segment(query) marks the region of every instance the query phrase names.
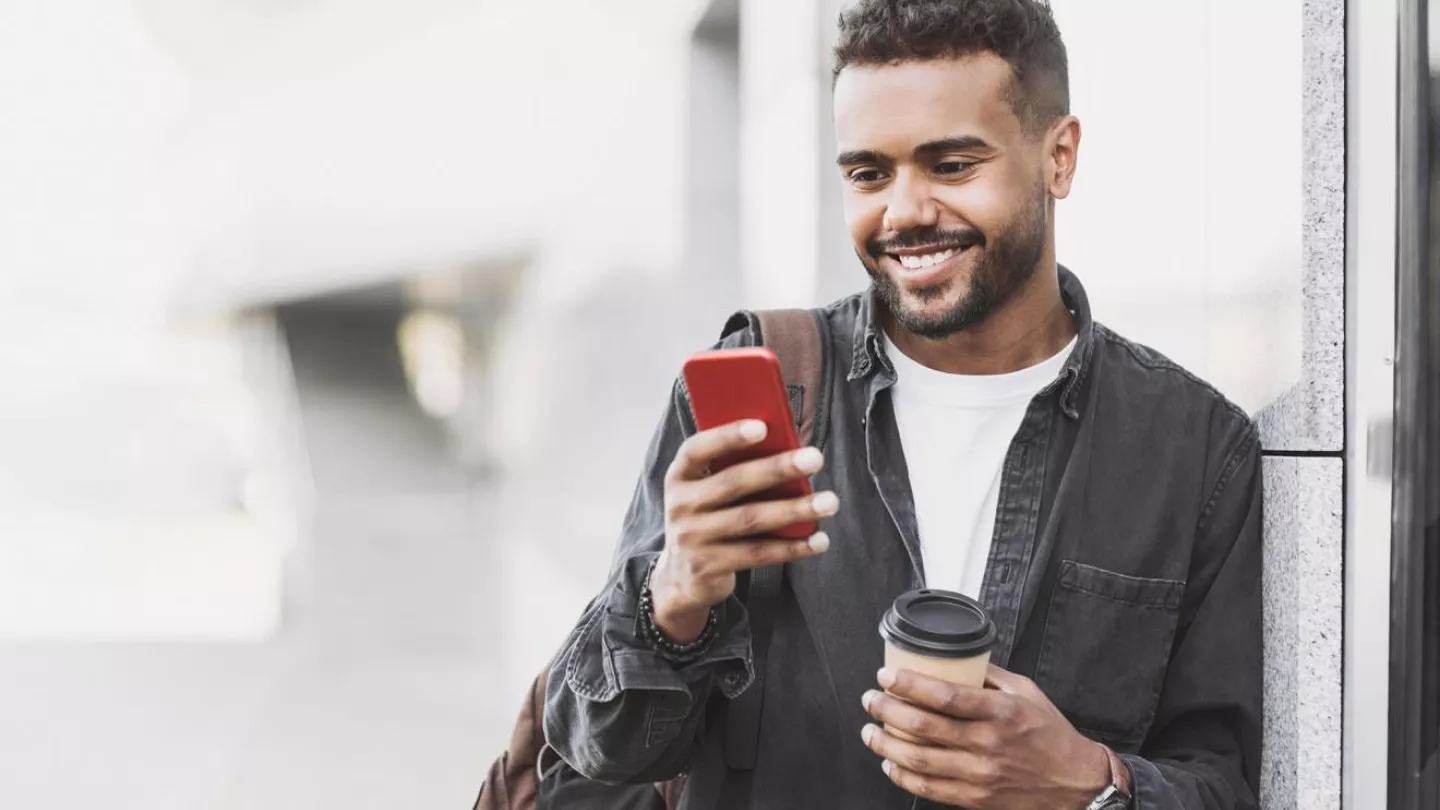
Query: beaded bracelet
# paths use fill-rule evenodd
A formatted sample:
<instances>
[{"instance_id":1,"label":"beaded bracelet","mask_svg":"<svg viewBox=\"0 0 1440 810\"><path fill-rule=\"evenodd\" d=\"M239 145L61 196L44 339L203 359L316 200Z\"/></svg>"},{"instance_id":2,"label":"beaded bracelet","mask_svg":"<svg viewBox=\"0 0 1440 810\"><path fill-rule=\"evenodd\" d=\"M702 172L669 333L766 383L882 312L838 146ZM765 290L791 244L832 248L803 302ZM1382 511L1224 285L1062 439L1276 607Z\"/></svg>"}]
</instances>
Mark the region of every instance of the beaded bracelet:
<instances>
[{"instance_id":1,"label":"beaded bracelet","mask_svg":"<svg viewBox=\"0 0 1440 810\"><path fill-rule=\"evenodd\" d=\"M641 639L667 659L676 662L687 662L703 654L719 635L719 608L714 606L710 609L704 629L695 641L681 644L670 640L656 624L653 617L653 598L650 586L650 581L659 558L657 557L650 563L645 575L637 609Z\"/></svg>"}]
</instances>

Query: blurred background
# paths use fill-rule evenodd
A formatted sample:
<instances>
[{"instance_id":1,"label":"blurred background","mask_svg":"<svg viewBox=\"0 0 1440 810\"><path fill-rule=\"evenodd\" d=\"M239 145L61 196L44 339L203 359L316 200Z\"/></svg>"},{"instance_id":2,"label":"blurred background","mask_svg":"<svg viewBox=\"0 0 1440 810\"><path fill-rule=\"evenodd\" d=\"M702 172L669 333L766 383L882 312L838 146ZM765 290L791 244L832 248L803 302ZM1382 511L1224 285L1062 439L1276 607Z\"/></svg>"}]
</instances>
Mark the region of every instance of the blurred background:
<instances>
[{"instance_id":1,"label":"blurred background","mask_svg":"<svg viewBox=\"0 0 1440 810\"><path fill-rule=\"evenodd\" d=\"M823 304L866 283L844 232L829 117L829 50L842 0L0 0L0 583L0 807L189 810L469 807L532 678L600 585L647 441L683 357L709 344L734 308ZM1316 452L1331 462L1317 480L1291 458L1275 473L1323 513L1311 584L1273 597L1288 623L1273 636L1292 665L1278 683L1319 706L1290 745L1320 759L1305 789L1282 761L1268 806L1328 807L1339 795L1340 454L1343 430L1344 4L1319 0L1055 0L1084 134L1076 193L1060 206L1060 258L1087 283L1098 319L1202 374L1257 416L1279 456ZM1336 630L1303 663L1302 626ZM1299 541L1278 564L1293 576L1312 559Z\"/></svg>"}]
</instances>

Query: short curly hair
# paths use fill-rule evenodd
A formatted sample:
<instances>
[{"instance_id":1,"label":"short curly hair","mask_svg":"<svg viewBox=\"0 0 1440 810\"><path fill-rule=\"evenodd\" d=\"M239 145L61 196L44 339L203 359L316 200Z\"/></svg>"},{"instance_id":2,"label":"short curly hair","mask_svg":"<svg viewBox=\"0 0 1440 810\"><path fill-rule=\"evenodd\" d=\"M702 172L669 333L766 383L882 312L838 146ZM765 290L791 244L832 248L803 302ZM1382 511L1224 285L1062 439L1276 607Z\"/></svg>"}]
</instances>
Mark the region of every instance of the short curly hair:
<instances>
[{"instance_id":1,"label":"short curly hair","mask_svg":"<svg viewBox=\"0 0 1440 810\"><path fill-rule=\"evenodd\" d=\"M834 78L851 65L885 65L914 61L965 57L987 52L994 53L1010 65L1013 74L1010 99L1014 111L1028 131L1035 132L1069 113L1068 57L1047 0L862 0L839 16L839 41L834 51Z\"/></svg>"}]
</instances>

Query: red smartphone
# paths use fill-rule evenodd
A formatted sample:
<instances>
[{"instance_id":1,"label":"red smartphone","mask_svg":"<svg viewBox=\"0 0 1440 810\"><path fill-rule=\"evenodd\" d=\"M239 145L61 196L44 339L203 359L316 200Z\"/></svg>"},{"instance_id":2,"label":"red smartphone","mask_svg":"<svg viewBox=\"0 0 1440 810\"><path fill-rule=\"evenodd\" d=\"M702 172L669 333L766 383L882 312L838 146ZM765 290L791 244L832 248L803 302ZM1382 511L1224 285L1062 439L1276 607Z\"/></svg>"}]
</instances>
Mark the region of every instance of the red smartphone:
<instances>
[{"instance_id":1,"label":"red smartphone","mask_svg":"<svg viewBox=\"0 0 1440 810\"><path fill-rule=\"evenodd\" d=\"M698 429L706 430L745 419L762 420L767 426L766 438L758 444L717 461L711 467L713 473L741 462L800 449L789 399L777 356L767 347L754 347L703 352L692 356L684 363L683 374ZM752 497L746 501L798 498L813 494L809 478L802 476ZM818 532L818 523L811 521L788 526L773 533L779 537L805 539Z\"/></svg>"}]
</instances>

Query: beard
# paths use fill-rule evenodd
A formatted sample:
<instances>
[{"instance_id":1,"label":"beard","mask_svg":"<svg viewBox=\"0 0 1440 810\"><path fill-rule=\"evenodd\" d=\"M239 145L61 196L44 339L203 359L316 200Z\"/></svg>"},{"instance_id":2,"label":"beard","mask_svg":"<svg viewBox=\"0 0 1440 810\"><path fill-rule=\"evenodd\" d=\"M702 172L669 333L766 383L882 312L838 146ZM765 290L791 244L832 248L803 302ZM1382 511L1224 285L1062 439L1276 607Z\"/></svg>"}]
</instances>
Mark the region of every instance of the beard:
<instances>
[{"instance_id":1,"label":"beard","mask_svg":"<svg viewBox=\"0 0 1440 810\"><path fill-rule=\"evenodd\" d=\"M911 334L930 339L941 339L982 323L1014 296L1033 276L1045 249L1047 222L1048 195L1042 189L1006 227L989 239L973 228L947 229L927 227L907 231L887 240L871 239L865 244L868 255L858 254L870 277L878 299L899 325ZM923 245L960 245L976 251L968 288L949 308L937 313L925 312L922 306L945 298L961 282L954 277L931 288L907 291L878 267L879 256L897 249Z\"/></svg>"}]
</instances>

